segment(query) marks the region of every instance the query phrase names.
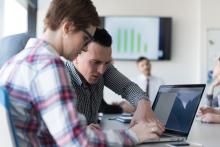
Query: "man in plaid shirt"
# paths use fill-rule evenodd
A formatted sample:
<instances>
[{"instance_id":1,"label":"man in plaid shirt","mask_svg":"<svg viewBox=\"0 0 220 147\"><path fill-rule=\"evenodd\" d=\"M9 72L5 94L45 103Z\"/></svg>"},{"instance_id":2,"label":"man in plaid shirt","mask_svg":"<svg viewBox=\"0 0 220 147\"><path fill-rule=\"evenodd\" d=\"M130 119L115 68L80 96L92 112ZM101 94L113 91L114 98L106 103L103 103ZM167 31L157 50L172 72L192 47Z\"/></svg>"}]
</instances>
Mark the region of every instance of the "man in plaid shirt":
<instances>
[{"instance_id":1,"label":"man in plaid shirt","mask_svg":"<svg viewBox=\"0 0 220 147\"><path fill-rule=\"evenodd\" d=\"M162 133L163 129L156 123L151 123L139 122L128 130L111 130L104 132L100 130L92 130L86 127L86 123L85 118L76 111L73 101L76 97L75 93L72 88L69 78L66 73L64 64L60 57L63 56L69 60L73 60L81 51L86 51L86 46L91 40L96 28L99 24L99 19L95 8L90 0L53 0L45 19L45 31L41 39L32 38L28 42L25 49L4 64L0 71L0 86L4 86L8 92L11 105L11 112L19 145L23 147L28 146L122 146L133 145L148 139L152 139L157 138Z\"/></svg>"}]
</instances>

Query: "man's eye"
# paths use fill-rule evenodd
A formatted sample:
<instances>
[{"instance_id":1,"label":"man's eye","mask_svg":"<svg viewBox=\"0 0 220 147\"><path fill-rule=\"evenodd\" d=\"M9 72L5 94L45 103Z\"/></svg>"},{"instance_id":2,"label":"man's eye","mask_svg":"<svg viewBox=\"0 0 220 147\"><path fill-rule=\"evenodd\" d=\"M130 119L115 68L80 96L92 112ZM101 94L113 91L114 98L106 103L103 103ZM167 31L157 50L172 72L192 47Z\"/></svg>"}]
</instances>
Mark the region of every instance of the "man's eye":
<instances>
[{"instance_id":1,"label":"man's eye","mask_svg":"<svg viewBox=\"0 0 220 147\"><path fill-rule=\"evenodd\" d=\"M97 64L96 65L100 63L101 62L95 61L93 61L93 64Z\"/></svg>"},{"instance_id":2,"label":"man's eye","mask_svg":"<svg viewBox=\"0 0 220 147\"><path fill-rule=\"evenodd\" d=\"M110 64L110 62L105 63L108 67Z\"/></svg>"}]
</instances>

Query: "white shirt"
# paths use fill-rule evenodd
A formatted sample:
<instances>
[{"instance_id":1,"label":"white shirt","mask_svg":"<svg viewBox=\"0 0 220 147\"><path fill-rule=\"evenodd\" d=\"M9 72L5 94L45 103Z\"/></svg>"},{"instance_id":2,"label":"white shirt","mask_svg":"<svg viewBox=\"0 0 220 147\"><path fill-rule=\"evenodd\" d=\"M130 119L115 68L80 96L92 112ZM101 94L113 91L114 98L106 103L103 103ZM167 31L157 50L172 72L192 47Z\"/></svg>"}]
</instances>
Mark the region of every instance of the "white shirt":
<instances>
[{"instance_id":1,"label":"white shirt","mask_svg":"<svg viewBox=\"0 0 220 147\"><path fill-rule=\"evenodd\" d=\"M149 76L147 77L142 74L138 76L134 78L133 77L133 81L143 90L146 91L147 82L147 78L149 78L149 99L150 99L152 103L152 105L154 101L158 90L160 86L161 85L165 83L160 79L154 76Z\"/></svg>"}]
</instances>

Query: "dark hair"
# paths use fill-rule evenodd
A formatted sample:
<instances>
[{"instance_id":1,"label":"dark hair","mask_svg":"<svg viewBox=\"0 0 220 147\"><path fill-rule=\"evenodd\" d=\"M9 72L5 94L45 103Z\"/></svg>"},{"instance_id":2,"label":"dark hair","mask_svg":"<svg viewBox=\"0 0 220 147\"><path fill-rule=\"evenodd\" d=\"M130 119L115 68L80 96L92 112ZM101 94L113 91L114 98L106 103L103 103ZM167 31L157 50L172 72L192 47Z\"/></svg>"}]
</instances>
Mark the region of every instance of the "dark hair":
<instances>
[{"instance_id":1,"label":"dark hair","mask_svg":"<svg viewBox=\"0 0 220 147\"><path fill-rule=\"evenodd\" d=\"M108 47L110 47L112 43L112 38L110 34L103 28L97 28L93 37L93 42L96 42L103 46Z\"/></svg>"},{"instance_id":2,"label":"dark hair","mask_svg":"<svg viewBox=\"0 0 220 147\"><path fill-rule=\"evenodd\" d=\"M140 56L142 57L140 57L135 61L138 63L144 60L149 61L147 62L151 61L146 57Z\"/></svg>"},{"instance_id":3,"label":"dark hair","mask_svg":"<svg viewBox=\"0 0 220 147\"><path fill-rule=\"evenodd\" d=\"M73 22L75 27L76 27L76 30L86 29L87 28L91 25L95 26L99 26L100 22L96 9L91 0L53 0L50 5L49 9L45 18L44 23L46 28L50 28L52 30L57 30L63 22L65 20L70 21L68 22Z\"/></svg>"}]
</instances>

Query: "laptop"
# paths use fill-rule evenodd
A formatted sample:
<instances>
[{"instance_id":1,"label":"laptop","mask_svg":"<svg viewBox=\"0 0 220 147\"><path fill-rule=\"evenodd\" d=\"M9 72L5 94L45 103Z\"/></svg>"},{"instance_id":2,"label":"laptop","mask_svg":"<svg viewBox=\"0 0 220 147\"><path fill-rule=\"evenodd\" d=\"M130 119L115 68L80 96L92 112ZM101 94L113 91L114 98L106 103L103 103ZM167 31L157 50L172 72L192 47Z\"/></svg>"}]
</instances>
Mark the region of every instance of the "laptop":
<instances>
[{"instance_id":1,"label":"laptop","mask_svg":"<svg viewBox=\"0 0 220 147\"><path fill-rule=\"evenodd\" d=\"M157 117L165 126L165 131L163 135L161 136L159 140L150 140L143 142L145 143L156 142L164 142L175 141L179 142L184 141L186 140L189 134L193 121L199 105L205 88L205 84L193 84L189 85L162 85L160 86L158 91L154 102L152 106L152 108L154 112Z\"/></svg>"}]
</instances>

